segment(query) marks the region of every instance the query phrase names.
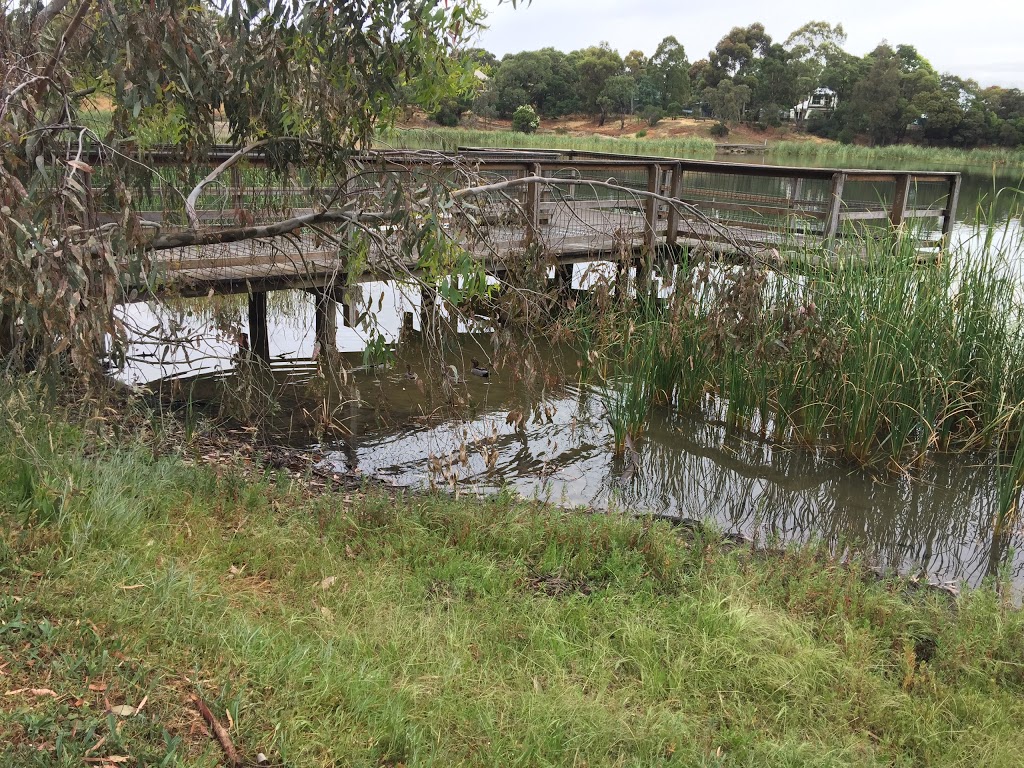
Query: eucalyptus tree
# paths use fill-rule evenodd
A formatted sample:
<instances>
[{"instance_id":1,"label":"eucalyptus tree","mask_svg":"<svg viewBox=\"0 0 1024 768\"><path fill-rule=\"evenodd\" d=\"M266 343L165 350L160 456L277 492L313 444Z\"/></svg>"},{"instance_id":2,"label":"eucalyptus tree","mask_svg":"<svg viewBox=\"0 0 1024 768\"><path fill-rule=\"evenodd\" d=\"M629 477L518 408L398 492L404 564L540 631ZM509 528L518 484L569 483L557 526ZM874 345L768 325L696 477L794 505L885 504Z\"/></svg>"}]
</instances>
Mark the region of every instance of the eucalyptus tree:
<instances>
[{"instance_id":1,"label":"eucalyptus tree","mask_svg":"<svg viewBox=\"0 0 1024 768\"><path fill-rule=\"evenodd\" d=\"M763 24L756 23L743 27L735 27L717 43L715 48L709 53L710 72L705 75L707 86L714 87L723 79L734 79L739 85L743 78L750 75L755 59L766 54L772 45L772 38L767 33Z\"/></svg>"},{"instance_id":2,"label":"eucalyptus tree","mask_svg":"<svg viewBox=\"0 0 1024 768\"><path fill-rule=\"evenodd\" d=\"M632 114L636 88L636 82L631 75L613 75L606 80L598 100L598 105L601 112L600 121L602 125L608 114L618 114L620 121L620 127L624 128L626 114Z\"/></svg>"},{"instance_id":3,"label":"eucalyptus tree","mask_svg":"<svg viewBox=\"0 0 1024 768\"><path fill-rule=\"evenodd\" d=\"M299 161L313 172L335 173L347 157L372 139L379 123L391 119L406 95L427 106L453 95L471 81L472 67L460 67L455 51L477 32L482 14L475 0L270 0L266 2L151 0L6 0L0 16L0 352L10 351L14 336L32 341L38 364L69 358L79 372L91 369L97 350L120 333L112 311L124 288L125 273L145 274L148 252L160 245L160 236L143 227L126 178L144 163L146 144L171 139L182 159L200 154L225 132L232 142L271 151L282 170ZM103 228L90 228L83 204L83 183L91 171L89 152L98 153L117 170L104 193L120 213L119 220ZM176 236L179 244L199 237L187 231Z\"/></svg>"},{"instance_id":4,"label":"eucalyptus tree","mask_svg":"<svg viewBox=\"0 0 1024 768\"><path fill-rule=\"evenodd\" d=\"M772 39L767 33L763 24L757 23L744 27L735 27L719 41L709 55L709 66L702 72L706 87L704 91L706 101L713 101L708 95L720 87L724 89L716 97L720 105L725 102L730 105L726 110L731 116L733 104L740 104L740 113L734 118L726 118L738 120L744 117L747 105L758 86L758 78L761 60L772 51ZM733 92L724 83L735 86L739 89Z\"/></svg>"},{"instance_id":5,"label":"eucalyptus tree","mask_svg":"<svg viewBox=\"0 0 1024 768\"><path fill-rule=\"evenodd\" d=\"M752 91L751 104L753 110L759 119L773 125L778 125L780 113L795 104L800 93L798 86L799 63L785 47L779 44L772 44L763 56L754 61L751 76L743 81L749 83Z\"/></svg>"},{"instance_id":6,"label":"eucalyptus tree","mask_svg":"<svg viewBox=\"0 0 1024 768\"><path fill-rule=\"evenodd\" d=\"M740 120L744 110L751 99L751 89L745 85L735 85L731 80L725 79L720 81L716 88L706 88L703 95L705 100L710 104L713 115L723 121L729 121L736 122Z\"/></svg>"},{"instance_id":7,"label":"eucalyptus tree","mask_svg":"<svg viewBox=\"0 0 1024 768\"><path fill-rule=\"evenodd\" d=\"M535 107L538 113L545 117L557 117L572 111L578 107L578 74L574 65L567 55L553 48L547 48L536 51L527 51L507 55L501 60L493 79L497 111L502 117L510 118L518 107L528 105Z\"/></svg>"},{"instance_id":8,"label":"eucalyptus tree","mask_svg":"<svg viewBox=\"0 0 1024 768\"><path fill-rule=\"evenodd\" d=\"M690 65L684 48L675 37L670 35L666 37L660 42L650 60L651 76L658 90L661 107L665 108L674 103L683 105L690 101L691 85L689 73Z\"/></svg>"},{"instance_id":9,"label":"eucalyptus tree","mask_svg":"<svg viewBox=\"0 0 1024 768\"><path fill-rule=\"evenodd\" d=\"M873 144L888 144L900 140L905 130L907 117L906 104L901 95L901 59L890 46L884 44L877 47L869 56L871 63L870 68L862 79L857 82L853 90L851 105L853 112L858 118L856 126L869 135Z\"/></svg>"},{"instance_id":10,"label":"eucalyptus tree","mask_svg":"<svg viewBox=\"0 0 1024 768\"><path fill-rule=\"evenodd\" d=\"M841 24L832 25L823 21L810 21L800 27L789 35L784 44L789 51L795 73L795 88L804 96L810 96L814 90L823 86L822 78L829 59L841 52L846 40L846 34Z\"/></svg>"},{"instance_id":11,"label":"eucalyptus tree","mask_svg":"<svg viewBox=\"0 0 1024 768\"><path fill-rule=\"evenodd\" d=\"M901 45L894 49L884 42L867 56L870 67L853 89L851 116L859 116L858 127L870 136L873 143L887 144L903 140L909 124L921 118L920 102L925 95L941 90L941 81L931 64L919 54L913 46Z\"/></svg>"},{"instance_id":12,"label":"eucalyptus tree","mask_svg":"<svg viewBox=\"0 0 1024 768\"><path fill-rule=\"evenodd\" d=\"M583 109L599 117L602 123L607 116L607 102L601 98L609 78L624 74L625 67L621 56L606 43L572 52L569 57L574 60L579 82L579 93Z\"/></svg>"}]
</instances>

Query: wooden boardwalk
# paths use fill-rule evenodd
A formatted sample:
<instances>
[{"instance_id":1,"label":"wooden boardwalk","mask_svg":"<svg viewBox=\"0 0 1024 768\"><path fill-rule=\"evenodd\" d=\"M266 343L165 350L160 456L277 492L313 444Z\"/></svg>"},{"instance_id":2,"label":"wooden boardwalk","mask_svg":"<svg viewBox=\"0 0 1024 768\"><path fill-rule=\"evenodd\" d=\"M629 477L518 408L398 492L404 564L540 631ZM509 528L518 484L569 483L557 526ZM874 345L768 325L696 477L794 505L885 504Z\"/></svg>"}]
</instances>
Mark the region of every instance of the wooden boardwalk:
<instances>
[{"instance_id":1,"label":"wooden boardwalk","mask_svg":"<svg viewBox=\"0 0 1024 768\"><path fill-rule=\"evenodd\" d=\"M737 153L741 154L750 153L766 153L768 149L767 141L763 144L722 143L716 143L715 148L717 153Z\"/></svg>"},{"instance_id":2,"label":"wooden boardwalk","mask_svg":"<svg viewBox=\"0 0 1024 768\"><path fill-rule=\"evenodd\" d=\"M95 156L82 201L83 231L93 233L125 226L119 200L129 194L141 218L132 225L156 233L151 252L153 270L144 284L125 277L125 302L161 297L246 293L249 297L249 330L252 353L268 361L267 291L302 289L316 294L316 336L324 344L334 344L339 301L346 285L366 279L416 280L427 273L436 280L438 267L420 268L431 253L406 243L387 213L397 208L436 219L452 257L469 252L493 277L509 280L521 268L554 269L561 285L572 279L570 264L611 260L624 267L648 265L687 253L765 257L773 263L790 257L833 258L845 245L910 227L921 249L935 251L945 244L954 221L960 186L959 173L796 168L573 151L460 148L454 152L412 151L375 152L348 159L338 177L326 177L257 153L235 162L236 148L223 147L198 162L159 152L112 169ZM252 237L254 226L283 221L271 236ZM424 307L433 306L437 287L421 280ZM406 208L402 191L420 194L420 203ZM359 212L358 243L355 224L341 220ZM431 199L453 201L442 207L428 203ZM316 211L319 221L300 218Z\"/></svg>"},{"instance_id":3,"label":"wooden boardwalk","mask_svg":"<svg viewBox=\"0 0 1024 768\"><path fill-rule=\"evenodd\" d=\"M622 257L623 253L677 252L682 248L726 253L742 251L785 253L829 252L848 235L879 236L898 226L919 227L921 249L941 248L954 220L960 182L958 173L875 171L782 167L569 151L462 148L456 152L379 152L359 158L360 185L348 193L374 202L388 174L455 187L538 179L495 193L466 198L467 207L448 214L453 236L493 274L502 276L506 261L534 244L550 263L568 264ZM360 263L359 274L348 274L350 250L342 230L301 228L282 236L154 251L153 261L159 273L158 293L189 295L267 291L287 288L322 289L383 275L418 274L416 253L399 260L374 246ZM281 187L257 155L232 168L229 182L203 191L196 212L205 232L268 218L283 218L309 212L308 188L300 177ZM161 184L138 191L154 202L142 217L165 233L184 229L180 203ZM201 177L230 152L228 148L189 170L192 178ZM99 222L116 220L117 213L97 206Z\"/></svg>"}]
</instances>

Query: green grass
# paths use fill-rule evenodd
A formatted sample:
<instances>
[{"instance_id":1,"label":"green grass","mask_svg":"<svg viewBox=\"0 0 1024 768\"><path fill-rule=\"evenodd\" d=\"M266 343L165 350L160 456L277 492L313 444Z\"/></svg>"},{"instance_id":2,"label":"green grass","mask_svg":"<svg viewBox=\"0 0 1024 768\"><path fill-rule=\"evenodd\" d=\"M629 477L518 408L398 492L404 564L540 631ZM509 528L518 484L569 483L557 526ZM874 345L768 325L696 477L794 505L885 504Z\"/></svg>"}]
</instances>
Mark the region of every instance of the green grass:
<instances>
[{"instance_id":1,"label":"green grass","mask_svg":"<svg viewBox=\"0 0 1024 768\"><path fill-rule=\"evenodd\" d=\"M486 501L378 492L307 494L299 484L239 460L210 464L185 459L208 452L167 450L172 441L141 437L120 418L84 420L14 386L0 404L0 686L19 693L0 696L0 766L80 766L84 757L130 756L133 765L220 765L220 749L203 730L187 696L198 691L226 726L246 760L264 751L279 765L413 766L886 765L1021 765L1024 757L1024 620L1021 614L986 587L955 600L873 578L857 565L842 566L810 547L764 558L655 523L561 512L500 496ZM106 710L145 699L145 709L130 718Z\"/></svg>"}]
</instances>

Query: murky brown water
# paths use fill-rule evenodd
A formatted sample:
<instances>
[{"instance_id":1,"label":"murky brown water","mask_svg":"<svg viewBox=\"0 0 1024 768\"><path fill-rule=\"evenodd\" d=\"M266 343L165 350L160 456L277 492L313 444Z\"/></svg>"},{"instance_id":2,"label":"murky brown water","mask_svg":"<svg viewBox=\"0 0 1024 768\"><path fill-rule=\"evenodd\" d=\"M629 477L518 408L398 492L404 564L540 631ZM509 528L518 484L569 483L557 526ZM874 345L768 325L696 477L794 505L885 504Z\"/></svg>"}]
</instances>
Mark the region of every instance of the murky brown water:
<instances>
[{"instance_id":1,"label":"murky brown water","mask_svg":"<svg viewBox=\"0 0 1024 768\"><path fill-rule=\"evenodd\" d=\"M350 436L325 439L319 446L340 469L358 469L402 485L450 487L461 493L490 493L504 490L566 506L714 521L721 529L765 542L822 540L838 552L856 549L882 568L926 572L933 580L976 583L999 572L1011 577L1019 589L1024 587L1024 529L993 541L992 521L997 505L995 468L991 461L937 458L912 477L877 476L807 450L779 449L750 436L728 434L721 426L656 407L635 460L614 460L611 435L601 402L593 390L570 381L548 390L532 412L511 370L493 371L487 380L467 375L468 363L454 356L451 361L464 375L470 416L455 420L431 420L418 356L408 358L420 381L407 379L403 360L389 370L357 370L346 392L353 402L339 412ZM234 344L195 318L190 324L196 331L195 341L172 351L139 339L124 378L135 383L155 382L172 373L189 383L198 371L215 378L230 368ZM270 318L271 356L298 381L310 374L313 345L312 298L295 292L286 299L287 307ZM397 340L403 312L413 312L418 321L418 298L391 284L367 283L362 290L373 299L380 331L389 342ZM309 423L292 409L275 416L294 444L311 445ZM339 324L339 346L357 366L367 339L364 331ZM966 184L962 211L969 220L976 194L992 181L974 176L976 185ZM158 318L151 307L137 305L126 310L139 327L151 327ZM507 423L506 415L517 408L529 414L521 430ZM553 360L558 370L575 371L574 360ZM215 382L203 382L197 392L213 392ZM577 267L576 282L578 288L583 268ZM316 411L315 401L300 410Z\"/></svg>"}]
</instances>

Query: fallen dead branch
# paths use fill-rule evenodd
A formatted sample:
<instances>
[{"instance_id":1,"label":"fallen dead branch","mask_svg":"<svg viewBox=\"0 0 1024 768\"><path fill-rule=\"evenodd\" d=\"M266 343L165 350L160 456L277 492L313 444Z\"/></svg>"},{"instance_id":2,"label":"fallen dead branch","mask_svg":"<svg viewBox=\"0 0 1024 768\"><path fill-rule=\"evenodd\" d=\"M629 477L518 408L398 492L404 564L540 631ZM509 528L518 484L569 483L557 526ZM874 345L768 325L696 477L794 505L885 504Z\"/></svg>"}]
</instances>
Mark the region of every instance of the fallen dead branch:
<instances>
[{"instance_id":1,"label":"fallen dead branch","mask_svg":"<svg viewBox=\"0 0 1024 768\"><path fill-rule=\"evenodd\" d=\"M225 754L229 765L242 767L243 763L227 731L215 717L211 711L198 695L192 694L190 698L204 719L212 729Z\"/></svg>"}]
</instances>

